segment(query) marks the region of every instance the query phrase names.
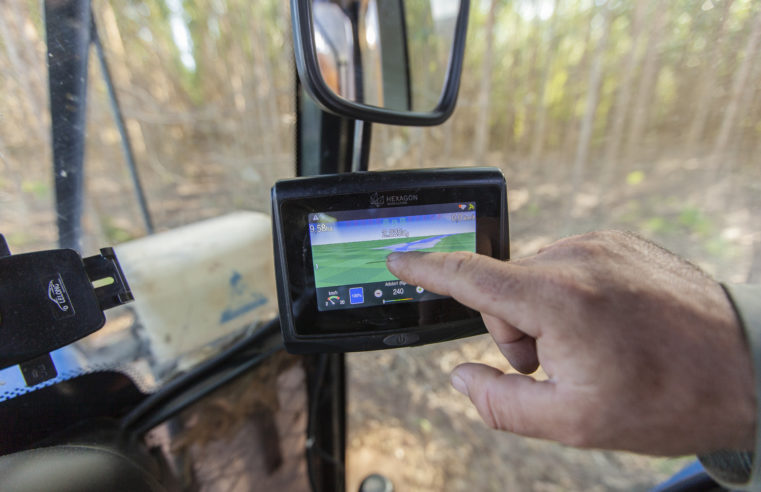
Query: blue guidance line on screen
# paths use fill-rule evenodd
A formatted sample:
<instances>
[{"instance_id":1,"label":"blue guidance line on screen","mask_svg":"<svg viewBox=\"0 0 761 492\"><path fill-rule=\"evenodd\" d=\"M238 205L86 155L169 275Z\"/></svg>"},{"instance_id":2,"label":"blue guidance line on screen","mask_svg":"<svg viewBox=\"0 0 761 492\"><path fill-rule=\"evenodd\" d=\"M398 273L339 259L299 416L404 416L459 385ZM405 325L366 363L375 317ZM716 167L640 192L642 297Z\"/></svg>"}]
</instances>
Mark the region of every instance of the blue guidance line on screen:
<instances>
[{"instance_id":1,"label":"blue guidance line on screen","mask_svg":"<svg viewBox=\"0 0 761 492\"><path fill-rule=\"evenodd\" d=\"M392 252L424 251L429 252L475 251L476 210L473 202L358 210L309 214L309 227L316 292L319 310L338 309L442 298L421 288L411 287L398 280L386 267L386 257Z\"/></svg>"}]
</instances>

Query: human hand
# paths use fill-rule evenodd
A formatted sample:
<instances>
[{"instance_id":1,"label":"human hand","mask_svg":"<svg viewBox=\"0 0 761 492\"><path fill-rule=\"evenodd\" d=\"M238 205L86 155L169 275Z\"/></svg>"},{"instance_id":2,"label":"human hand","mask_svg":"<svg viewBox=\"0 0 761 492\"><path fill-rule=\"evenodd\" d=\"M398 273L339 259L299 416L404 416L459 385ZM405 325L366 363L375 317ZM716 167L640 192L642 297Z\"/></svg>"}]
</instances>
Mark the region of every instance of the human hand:
<instances>
[{"instance_id":1,"label":"human hand","mask_svg":"<svg viewBox=\"0 0 761 492\"><path fill-rule=\"evenodd\" d=\"M694 266L654 244L628 233L602 232L567 238L544 248L534 256L507 262L471 253L391 253L386 263L391 272L406 282L451 297L481 312L487 328L507 360L520 372L531 373L541 364L549 380L539 381L527 375L509 374L482 364L467 363L456 367L451 376L453 386L469 397L486 423L495 428L526 436L558 441L572 446L627 450L652 454L673 455L753 448L756 409L751 358L733 308L720 285Z\"/></svg>"}]
</instances>

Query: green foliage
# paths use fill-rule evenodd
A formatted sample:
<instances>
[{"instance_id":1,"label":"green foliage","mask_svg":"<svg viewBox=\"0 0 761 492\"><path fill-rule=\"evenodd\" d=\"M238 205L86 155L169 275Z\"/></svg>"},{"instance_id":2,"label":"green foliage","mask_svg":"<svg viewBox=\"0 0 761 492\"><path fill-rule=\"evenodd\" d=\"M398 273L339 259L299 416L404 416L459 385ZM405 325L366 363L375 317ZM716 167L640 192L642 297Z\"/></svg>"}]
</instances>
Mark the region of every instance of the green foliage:
<instances>
[{"instance_id":1,"label":"green foliage","mask_svg":"<svg viewBox=\"0 0 761 492\"><path fill-rule=\"evenodd\" d=\"M539 216L541 209L540 205L536 202L534 201L530 201L525 207L527 215L532 218Z\"/></svg>"},{"instance_id":2,"label":"green foliage","mask_svg":"<svg viewBox=\"0 0 761 492\"><path fill-rule=\"evenodd\" d=\"M586 92L596 44L605 26L599 21L601 8L613 8L613 20L609 27L609 41L603 57L602 80L590 143L592 158L611 143L611 138L620 139L618 159L628 157L627 147L638 149L643 139L683 144L686 129L696 114L698 104L710 104L707 119L717 123L706 130L714 135L731 93L732 78L742 61L741 49L749 36L754 13L761 7L748 0L737 0L732 4L724 35L719 33L724 11L724 1L696 2L688 0L669 2L614 2L607 6L585 1L562 0L543 16L534 16L536 5L554 5L551 1L516 0L500 4L495 23L493 83L491 129L492 136L511 135L511 139L495 138L493 145L515 143L508 149L520 152L536 131L539 113L545 108L549 115L544 124L543 152L573 152L579 120L586 114ZM485 26L489 2L474 2L473 7L461 99L475 100L479 84L468 80L470 74L480 74L486 50ZM709 101L695 102L698 80L715 71L719 76ZM612 135L610 122L621 110L627 113L624 135ZM628 106L623 108L615 105L621 91L629 91ZM755 98L752 121L758 121L761 100ZM632 130L629 126L635 115L643 121L642 128ZM713 50L720 50L723 56L709 57ZM652 75L645 72L647 65L654 67ZM754 125L748 124L742 127L747 132ZM631 53L631 66L625 63ZM544 66L550 66L545 79Z\"/></svg>"},{"instance_id":3,"label":"green foliage","mask_svg":"<svg viewBox=\"0 0 761 492\"><path fill-rule=\"evenodd\" d=\"M707 237L713 234L714 228L712 221L698 208L688 206L680 212L677 220L679 224L685 228L691 233L703 237Z\"/></svg>"},{"instance_id":4,"label":"green foliage","mask_svg":"<svg viewBox=\"0 0 761 492\"><path fill-rule=\"evenodd\" d=\"M425 434L429 434L432 430L432 426L433 427L431 423L428 419L424 418L420 418L418 421L418 425L419 425L421 432L422 430Z\"/></svg>"},{"instance_id":5,"label":"green foliage","mask_svg":"<svg viewBox=\"0 0 761 492\"><path fill-rule=\"evenodd\" d=\"M737 258L737 247L725 239L719 236L710 236L705 243L705 251L714 258L725 259Z\"/></svg>"},{"instance_id":6,"label":"green foliage","mask_svg":"<svg viewBox=\"0 0 761 492\"><path fill-rule=\"evenodd\" d=\"M658 458L653 461L655 468L658 472L668 476L674 475L693 460L693 457L682 457L680 458Z\"/></svg>"},{"instance_id":7,"label":"green foliage","mask_svg":"<svg viewBox=\"0 0 761 492\"><path fill-rule=\"evenodd\" d=\"M19 249L25 246L33 243L35 239L28 231L24 230L17 230L5 234L7 243L11 246L12 249Z\"/></svg>"},{"instance_id":8,"label":"green foliage","mask_svg":"<svg viewBox=\"0 0 761 492\"><path fill-rule=\"evenodd\" d=\"M670 233L674 231L673 223L668 221L662 217L653 217L646 219L643 225L643 229L648 233L652 235L662 235Z\"/></svg>"},{"instance_id":9,"label":"green foliage","mask_svg":"<svg viewBox=\"0 0 761 492\"><path fill-rule=\"evenodd\" d=\"M104 233L106 237L106 241L111 244L119 244L135 238L135 237L131 232L116 224L114 220L110 218L105 218L102 225Z\"/></svg>"},{"instance_id":10,"label":"green foliage","mask_svg":"<svg viewBox=\"0 0 761 492\"><path fill-rule=\"evenodd\" d=\"M674 235L693 236L699 239L704 240L714 237L716 227L713 221L704 212L697 208L688 205L678 210L673 213L663 212L659 215L644 218L641 223L642 229L651 234L657 236L666 237Z\"/></svg>"},{"instance_id":11,"label":"green foliage","mask_svg":"<svg viewBox=\"0 0 761 492\"><path fill-rule=\"evenodd\" d=\"M33 195L39 199L43 199L47 198L51 195L51 191L50 184L44 181L30 180L26 180L22 182L21 186L22 192Z\"/></svg>"},{"instance_id":12,"label":"green foliage","mask_svg":"<svg viewBox=\"0 0 761 492\"><path fill-rule=\"evenodd\" d=\"M631 171L631 172L627 174L626 179L626 183L631 186L636 186L642 183L645 179L645 174L642 170Z\"/></svg>"}]
</instances>

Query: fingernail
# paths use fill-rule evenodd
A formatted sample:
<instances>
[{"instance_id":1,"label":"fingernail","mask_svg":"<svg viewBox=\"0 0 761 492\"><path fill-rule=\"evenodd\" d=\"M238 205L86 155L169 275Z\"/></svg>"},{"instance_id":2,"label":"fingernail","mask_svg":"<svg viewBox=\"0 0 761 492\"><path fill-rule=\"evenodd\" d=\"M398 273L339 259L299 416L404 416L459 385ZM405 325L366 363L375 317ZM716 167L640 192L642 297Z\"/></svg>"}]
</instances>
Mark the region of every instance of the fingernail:
<instances>
[{"instance_id":1,"label":"fingernail","mask_svg":"<svg viewBox=\"0 0 761 492\"><path fill-rule=\"evenodd\" d=\"M467 386L465 382L462 378L455 374L451 375L451 384L457 391L466 396L469 396Z\"/></svg>"},{"instance_id":2,"label":"fingernail","mask_svg":"<svg viewBox=\"0 0 761 492\"><path fill-rule=\"evenodd\" d=\"M399 259L401 257L401 253L395 252L391 252L387 257L387 261L388 263L392 263Z\"/></svg>"}]
</instances>

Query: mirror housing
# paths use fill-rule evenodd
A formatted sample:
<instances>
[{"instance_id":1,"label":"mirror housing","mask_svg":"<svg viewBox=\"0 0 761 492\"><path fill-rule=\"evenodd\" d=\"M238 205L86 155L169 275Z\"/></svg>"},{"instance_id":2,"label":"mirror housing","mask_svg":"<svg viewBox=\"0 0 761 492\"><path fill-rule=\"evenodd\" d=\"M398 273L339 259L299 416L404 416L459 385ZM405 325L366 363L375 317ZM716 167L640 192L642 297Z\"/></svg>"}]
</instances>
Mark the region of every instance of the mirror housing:
<instances>
[{"instance_id":1,"label":"mirror housing","mask_svg":"<svg viewBox=\"0 0 761 492\"><path fill-rule=\"evenodd\" d=\"M415 87L411 72L421 68L410 62L409 34L414 34L413 27L408 30L405 20L405 5L419 7L421 0L375 0L355 1L353 5L375 8L374 12L359 21L354 20L336 3L319 0L291 0L291 8L295 55L298 74L307 93L325 110L343 117L386 124L414 126L429 126L441 124L452 114L456 103L462 68L470 0L450 0L448 11L454 14L445 27L445 33L438 45L443 45L444 60L435 80L429 75ZM391 43L386 42L386 59L381 59L382 47L369 51L369 38L379 43L384 39L392 39ZM418 38L436 45L437 30L435 25ZM359 35L361 22L377 22L375 34L365 25L364 37ZM373 70L363 70L363 53L366 60L374 56ZM430 91L430 86L436 92L433 97L419 97L422 91ZM428 107L420 108L417 102L423 99L429 100ZM323 55L326 49L330 49L333 61ZM387 9L381 14L377 13L378 6ZM416 58L428 60L426 52ZM366 99L374 99L375 104L366 103ZM362 97L363 91L367 91L369 98ZM430 61L435 73L436 62ZM315 22L316 15L321 17Z\"/></svg>"}]
</instances>

